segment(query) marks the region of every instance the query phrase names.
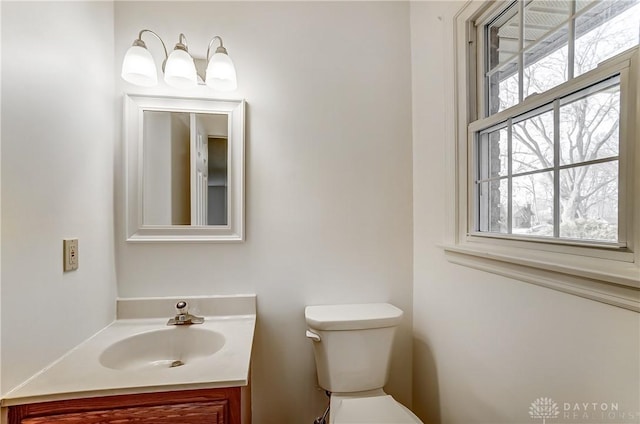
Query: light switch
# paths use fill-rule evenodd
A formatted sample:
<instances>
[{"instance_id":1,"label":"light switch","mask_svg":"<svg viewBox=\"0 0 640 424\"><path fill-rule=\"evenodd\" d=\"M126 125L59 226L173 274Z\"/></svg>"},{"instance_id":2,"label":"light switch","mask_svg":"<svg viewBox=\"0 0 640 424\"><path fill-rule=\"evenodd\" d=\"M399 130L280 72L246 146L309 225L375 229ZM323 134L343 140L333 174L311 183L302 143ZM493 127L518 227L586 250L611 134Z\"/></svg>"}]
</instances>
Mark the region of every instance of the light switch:
<instances>
[{"instance_id":1,"label":"light switch","mask_svg":"<svg viewBox=\"0 0 640 424\"><path fill-rule=\"evenodd\" d=\"M64 272L71 271L78 269L78 239L63 239L64 264Z\"/></svg>"}]
</instances>

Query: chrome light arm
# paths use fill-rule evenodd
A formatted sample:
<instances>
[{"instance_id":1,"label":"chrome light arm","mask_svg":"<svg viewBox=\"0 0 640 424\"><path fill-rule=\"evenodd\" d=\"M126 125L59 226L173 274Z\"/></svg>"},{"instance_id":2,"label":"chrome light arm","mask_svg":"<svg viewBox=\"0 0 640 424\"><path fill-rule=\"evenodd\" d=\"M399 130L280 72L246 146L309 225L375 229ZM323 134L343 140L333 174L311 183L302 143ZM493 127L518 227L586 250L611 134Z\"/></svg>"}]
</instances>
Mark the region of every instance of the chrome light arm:
<instances>
[{"instance_id":1,"label":"chrome light arm","mask_svg":"<svg viewBox=\"0 0 640 424\"><path fill-rule=\"evenodd\" d=\"M146 45L142 39L142 34L146 32L150 33L156 37L161 43L164 51L165 57L162 63L162 71L164 71L166 62L168 58L168 53L165 44L159 35L153 31L148 29L144 29L139 32L138 39L134 40L133 45L142 47L146 49ZM184 34L179 34L182 36Z\"/></svg>"},{"instance_id":2,"label":"chrome light arm","mask_svg":"<svg viewBox=\"0 0 640 424\"><path fill-rule=\"evenodd\" d=\"M208 45L206 56L207 63L210 59L210 54L211 48L215 40L219 41L220 45L216 49L215 53L221 53L228 54L226 49L223 45L223 41L221 37L219 36L214 36L210 41Z\"/></svg>"}]
</instances>

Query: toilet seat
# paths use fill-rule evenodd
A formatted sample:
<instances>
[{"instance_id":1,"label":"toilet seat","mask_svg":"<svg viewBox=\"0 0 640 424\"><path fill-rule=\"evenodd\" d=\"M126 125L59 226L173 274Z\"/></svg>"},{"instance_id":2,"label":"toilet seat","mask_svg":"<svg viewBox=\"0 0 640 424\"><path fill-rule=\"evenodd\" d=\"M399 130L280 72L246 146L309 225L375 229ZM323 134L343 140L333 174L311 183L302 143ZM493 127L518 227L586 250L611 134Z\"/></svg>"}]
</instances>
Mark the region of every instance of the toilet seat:
<instances>
[{"instance_id":1,"label":"toilet seat","mask_svg":"<svg viewBox=\"0 0 640 424\"><path fill-rule=\"evenodd\" d=\"M341 396L336 396L332 395L330 415L330 424L414 424L423 423L412 412L398 402L391 396L382 394L378 396L357 397Z\"/></svg>"}]
</instances>

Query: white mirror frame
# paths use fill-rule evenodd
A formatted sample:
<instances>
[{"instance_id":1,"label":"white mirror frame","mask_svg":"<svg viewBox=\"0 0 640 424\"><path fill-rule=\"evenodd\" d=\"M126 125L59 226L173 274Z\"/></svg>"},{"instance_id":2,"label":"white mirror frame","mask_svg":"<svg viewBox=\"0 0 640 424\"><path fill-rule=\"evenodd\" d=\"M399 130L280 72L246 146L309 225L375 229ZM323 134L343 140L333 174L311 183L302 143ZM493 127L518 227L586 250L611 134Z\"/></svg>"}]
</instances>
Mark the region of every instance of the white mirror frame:
<instances>
[{"instance_id":1,"label":"white mirror frame","mask_svg":"<svg viewBox=\"0 0 640 424\"><path fill-rule=\"evenodd\" d=\"M124 147L126 236L128 242L174 241L238 242L244 240L244 155L245 133L244 128L245 100L219 100L192 98L158 97L124 94ZM229 172L228 179L228 225L195 226L181 225L144 225L143 220L143 111L159 111L226 114L228 118Z\"/></svg>"}]
</instances>

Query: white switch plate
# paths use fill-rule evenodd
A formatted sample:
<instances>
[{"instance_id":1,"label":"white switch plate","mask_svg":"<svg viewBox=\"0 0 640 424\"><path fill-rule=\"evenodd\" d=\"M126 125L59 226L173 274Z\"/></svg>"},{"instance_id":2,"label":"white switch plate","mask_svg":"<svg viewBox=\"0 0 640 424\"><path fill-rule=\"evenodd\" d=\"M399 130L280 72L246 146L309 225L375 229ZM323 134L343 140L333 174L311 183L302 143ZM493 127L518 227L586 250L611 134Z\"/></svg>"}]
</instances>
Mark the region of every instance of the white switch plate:
<instances>
[{"instance_id":1,"label":"white switch plate","mask_svg":"<svg viewBox=\"0 0 640 424\"><path fill-rule=\"evenodd\" d=\"M69 271L78 270L78 239L63 239L63 244L64 260L63 267L65 272Z\"/></svg>"}]
</instances>

